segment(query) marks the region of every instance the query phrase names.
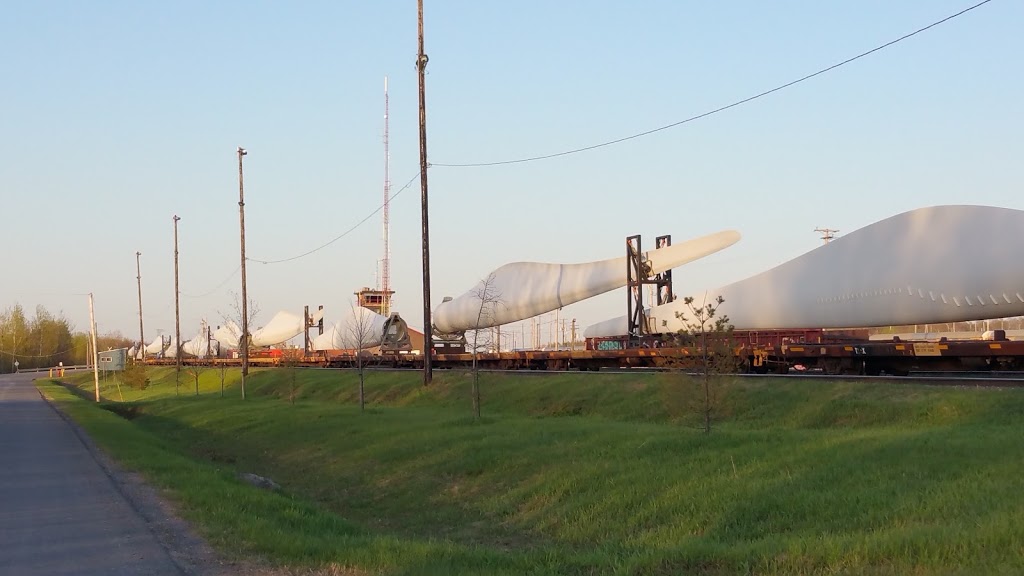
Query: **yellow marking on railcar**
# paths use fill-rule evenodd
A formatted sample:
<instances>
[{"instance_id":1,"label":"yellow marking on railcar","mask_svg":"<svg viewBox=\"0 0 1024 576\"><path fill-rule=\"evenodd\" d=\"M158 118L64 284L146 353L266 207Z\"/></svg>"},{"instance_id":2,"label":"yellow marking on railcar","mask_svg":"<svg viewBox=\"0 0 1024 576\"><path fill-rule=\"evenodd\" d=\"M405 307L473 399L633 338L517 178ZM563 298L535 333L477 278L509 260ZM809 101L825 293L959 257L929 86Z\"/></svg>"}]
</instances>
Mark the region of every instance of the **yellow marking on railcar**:
<instances>
[{"instance_id":1,"label":"yellow marking on railcar","mask_svg":"<svg viewBox=\"0 0 1024 576\"><path fill-rule=\"evenodd\" d=\"M1001 344L996 343L992 343L988 345L990 349L1001 349Z\"/></svg>"}]
</instances>

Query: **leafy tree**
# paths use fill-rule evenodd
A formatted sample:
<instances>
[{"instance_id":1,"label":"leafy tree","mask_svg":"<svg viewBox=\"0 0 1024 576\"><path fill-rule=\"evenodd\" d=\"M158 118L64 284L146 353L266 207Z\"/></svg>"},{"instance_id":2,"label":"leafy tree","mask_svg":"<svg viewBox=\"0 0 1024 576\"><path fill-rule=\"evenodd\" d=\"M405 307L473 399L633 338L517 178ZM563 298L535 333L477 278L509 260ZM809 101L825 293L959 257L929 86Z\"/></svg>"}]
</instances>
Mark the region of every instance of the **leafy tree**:
<instances>
[{"instance_id":1,"label":"leafy tree","mask_svg":"<svg viewBox=\"0 0 1024 576\"><path fill-rule=\"evenodd\" d=\"M71 324L61 315L55 317L42 306L37 306L34 319L28 320L21 305L16 305L0 313L0 372L13 371L16 360L21 368L32 368L56 366L60 362L70 365L75 363L76 355L76 346ZM83 350L82 359L85 355Z\"/></svg>"},{"instance_id":2,"label":"leafy tree","mask_svg":"<svg viewBox=\"0 0 1024 576\"><path fill-rule=\"evenodd\" d=\"M2 338L3 360L1 364L4 372L15 372L14 362L18 361L21 365L21 359L29 359L25 343L29 333L29 326L22 307L18 304L7 309L0 317L3 325ZM26 363L24 367L29 367Z\"/></svg>"},{"instance_id":3,"label":"leafy tree","mask_svg":"<svg viewBox=\"0 0 1024 576\"><path fill-rule=\"evenodd\" d=\"M88 357L88 351L91 346L89 335L83 332L77 332L72 335L72 358L70 363L65 362L65 365L83 365L87 363Z\"/></svg>"},{"instance_id":4,"label":"leafy tree","mask_svg":"<svg viewBox=\"0 0 1024 576\"><path fill-rule=\"evenodd\" d=\"M133 345L133 341L118 331L114 331L101 334L97 334L97 347L100 351L123 348L129 348Z\"/></svg>"},{"instance_id":5,"label":"leafy tree","mask_svg":"<svg viewBox=\"0 0 1024 576\"><path fill-rule=\"evenodd\" d=\"M148 387L150 380L148 376L146 366L140 362L130 362L121 374L121 378L124 383L137 390L143 390Z\"/></svg>"},{"instance_id":6,"label":"leafy tree","mask_svg":"<svg viewBox=\"0 0 1024 576\"><path fill-rule=\"evenodd\" d=\"M701 410L703 418L703 429L706 434L711 432L713 413L718 400L716 392L712 385L719 375L736 372L739 366L739 361L733 348L732 335L734 327L730 324L728 316L717 312L725 300L719 295L713 302L696 305L693 297L687 296L683 302L690 314L689 318L682 312L677 312L677 318L684 322L685 327L678 332L679 339L697 361L697 368L703 394Z\"/></svg>"}]
</instances>

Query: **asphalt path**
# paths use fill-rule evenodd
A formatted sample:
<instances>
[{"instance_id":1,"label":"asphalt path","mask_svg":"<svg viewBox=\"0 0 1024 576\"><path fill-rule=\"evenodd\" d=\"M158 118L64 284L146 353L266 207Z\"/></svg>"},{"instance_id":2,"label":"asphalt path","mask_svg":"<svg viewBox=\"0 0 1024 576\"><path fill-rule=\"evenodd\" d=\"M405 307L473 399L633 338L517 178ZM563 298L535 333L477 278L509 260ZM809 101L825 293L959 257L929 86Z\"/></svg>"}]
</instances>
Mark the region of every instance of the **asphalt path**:
<instances>
[{"instance_id":1,"label":"asphalt path","mask_svg":"<svg viewBox=\"0 0 1024 576\"><path fill-rule=\"evenodd\" d=\"M27 576L44 575L179 575L184 574L160 543L146 522L123 495L70 425L41 397L32 382L36 374L0 375L0 574Z\"/></svg>"}]
</instances>

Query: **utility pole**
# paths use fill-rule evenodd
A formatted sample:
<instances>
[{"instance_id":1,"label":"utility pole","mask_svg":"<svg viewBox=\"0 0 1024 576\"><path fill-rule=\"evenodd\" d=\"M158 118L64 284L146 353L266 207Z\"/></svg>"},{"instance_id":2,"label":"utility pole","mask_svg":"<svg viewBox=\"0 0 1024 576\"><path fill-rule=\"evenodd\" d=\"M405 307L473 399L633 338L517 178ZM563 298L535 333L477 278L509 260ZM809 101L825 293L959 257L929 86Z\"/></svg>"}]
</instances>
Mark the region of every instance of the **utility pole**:
<instances>
[{"instance_id":1,"label":"utility pole","mask_svg":"<svg viewBox=\"0 0 1024 576\"><path fill-rule=\"evenodd\" d=\"M138 288L139 310L140 336L140 354L136 354L144 359L145 357L145 344L143 326L142 298L141 285L140 258L141 252L136 251L137 263L137 276Z\"/></svg>"},{"instance_id":2,"label":"utility pole","mask_svg":"<svg viewBox=\"0 0 1024 576\"><path fill-rule=\"evenodd\" d=\"M239 343L242 361L241 378L241 391L242 399L245 400L245 379L248 373L248 352L249 340L246 277L245 235L244 216L243 158L248 152L241 147L237 147L238 158L239 192L240 234L241 258L241 311L242 333Z\"/></svg>"},{"instance_id":3,"label":"utility pole","mask_svg":"<svg viewBox=\"0 0 1024 576\"><path fill-rule=\"evenodd\" d=\"M95 402L100 402L99 380L97 356L98 356L97 348L95 316L94 315L94 307L93 294L89 293L90 330L91 334L91 340L93 355L92 361L94 376Z\"/></svg>"},{"instance_id":4,"label":"utility pole","mask_svg":"<svg viewBox=\"0 0 1024 576\"><path fill-rule=\"evenodd\" d=\"M432 380L432 331L430 289L429 230L428 219L428 196L426 132L425 87L425 70L428 58L424 51L423 16L423 0L418 0L418 56L417 61L419 96L419 123L421 199L422 243L423 299L424 337L424 361L423 384L427 386Z\"/></svg>"},{"instance_id":5,"label":"utility pole","mask_svg":"<svg viewBox=\"0 0 1024 576\"><path fill-rule=\"evenodd\" d=\"M176 369L176 383L181 370L181 361L180 322L179 289L178 241L178 226L179 216L173 215L174 233L174 270L175 292L175 347Z\"/></svg>"},{"instance_id":6,"label":"utility pole","mask_svg":"<svg viewBox=\"0 0 1024 576\"><path fill-rule=\"evenodd\" d=\"M835 233L839 231L838 229L822 228L815 228L814 231L822 234L821 238L824 242L824 244L828 244L835 236Z\"/></svg>"}]
</instances>

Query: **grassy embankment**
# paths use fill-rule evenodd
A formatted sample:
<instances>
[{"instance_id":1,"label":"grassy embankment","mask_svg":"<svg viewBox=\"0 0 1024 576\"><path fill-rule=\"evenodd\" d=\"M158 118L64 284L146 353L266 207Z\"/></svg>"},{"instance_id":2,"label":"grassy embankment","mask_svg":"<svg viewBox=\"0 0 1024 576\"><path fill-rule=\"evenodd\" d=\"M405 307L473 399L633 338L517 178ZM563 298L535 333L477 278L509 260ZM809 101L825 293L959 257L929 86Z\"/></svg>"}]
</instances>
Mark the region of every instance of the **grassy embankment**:
<instances>
[{"instance_id":1,"label":"grassy embankment","mask_svg":"<svg viewBox=\"0 0 1024 576\"><path fill-rule=\"evenodd\" d=\"M228 398L220 398L218 372L205 371L198 399L184 372L180 397L175 397L173 369L152 370L153 386L142 392L123 389L130 421L77 399L56 385L41 386L115 457L162 486L216 546L232 555L258 555L288 566L345 565L355 573L424 574L839 574L1024 573L1024 495L1019 480L1024 474L1024 391L760 380L723 383L716 426L710 437L697 431L696 386L684 377L642 374L484 376L484 422L470 419L469 377L441 372L434 386L422 388L417 373L368 373L368 412L357 411L355 373L298 370L297 402L291 405L287 370L257 372L249 379L250 400L240 401L236 373L229 374ZM282 493L267 493L235 481L235 471L256 472L282 484ZM103 396L119 398L108 380ZM91 390L91 379L75 380Z\"/></svg>"}]
</instances>

